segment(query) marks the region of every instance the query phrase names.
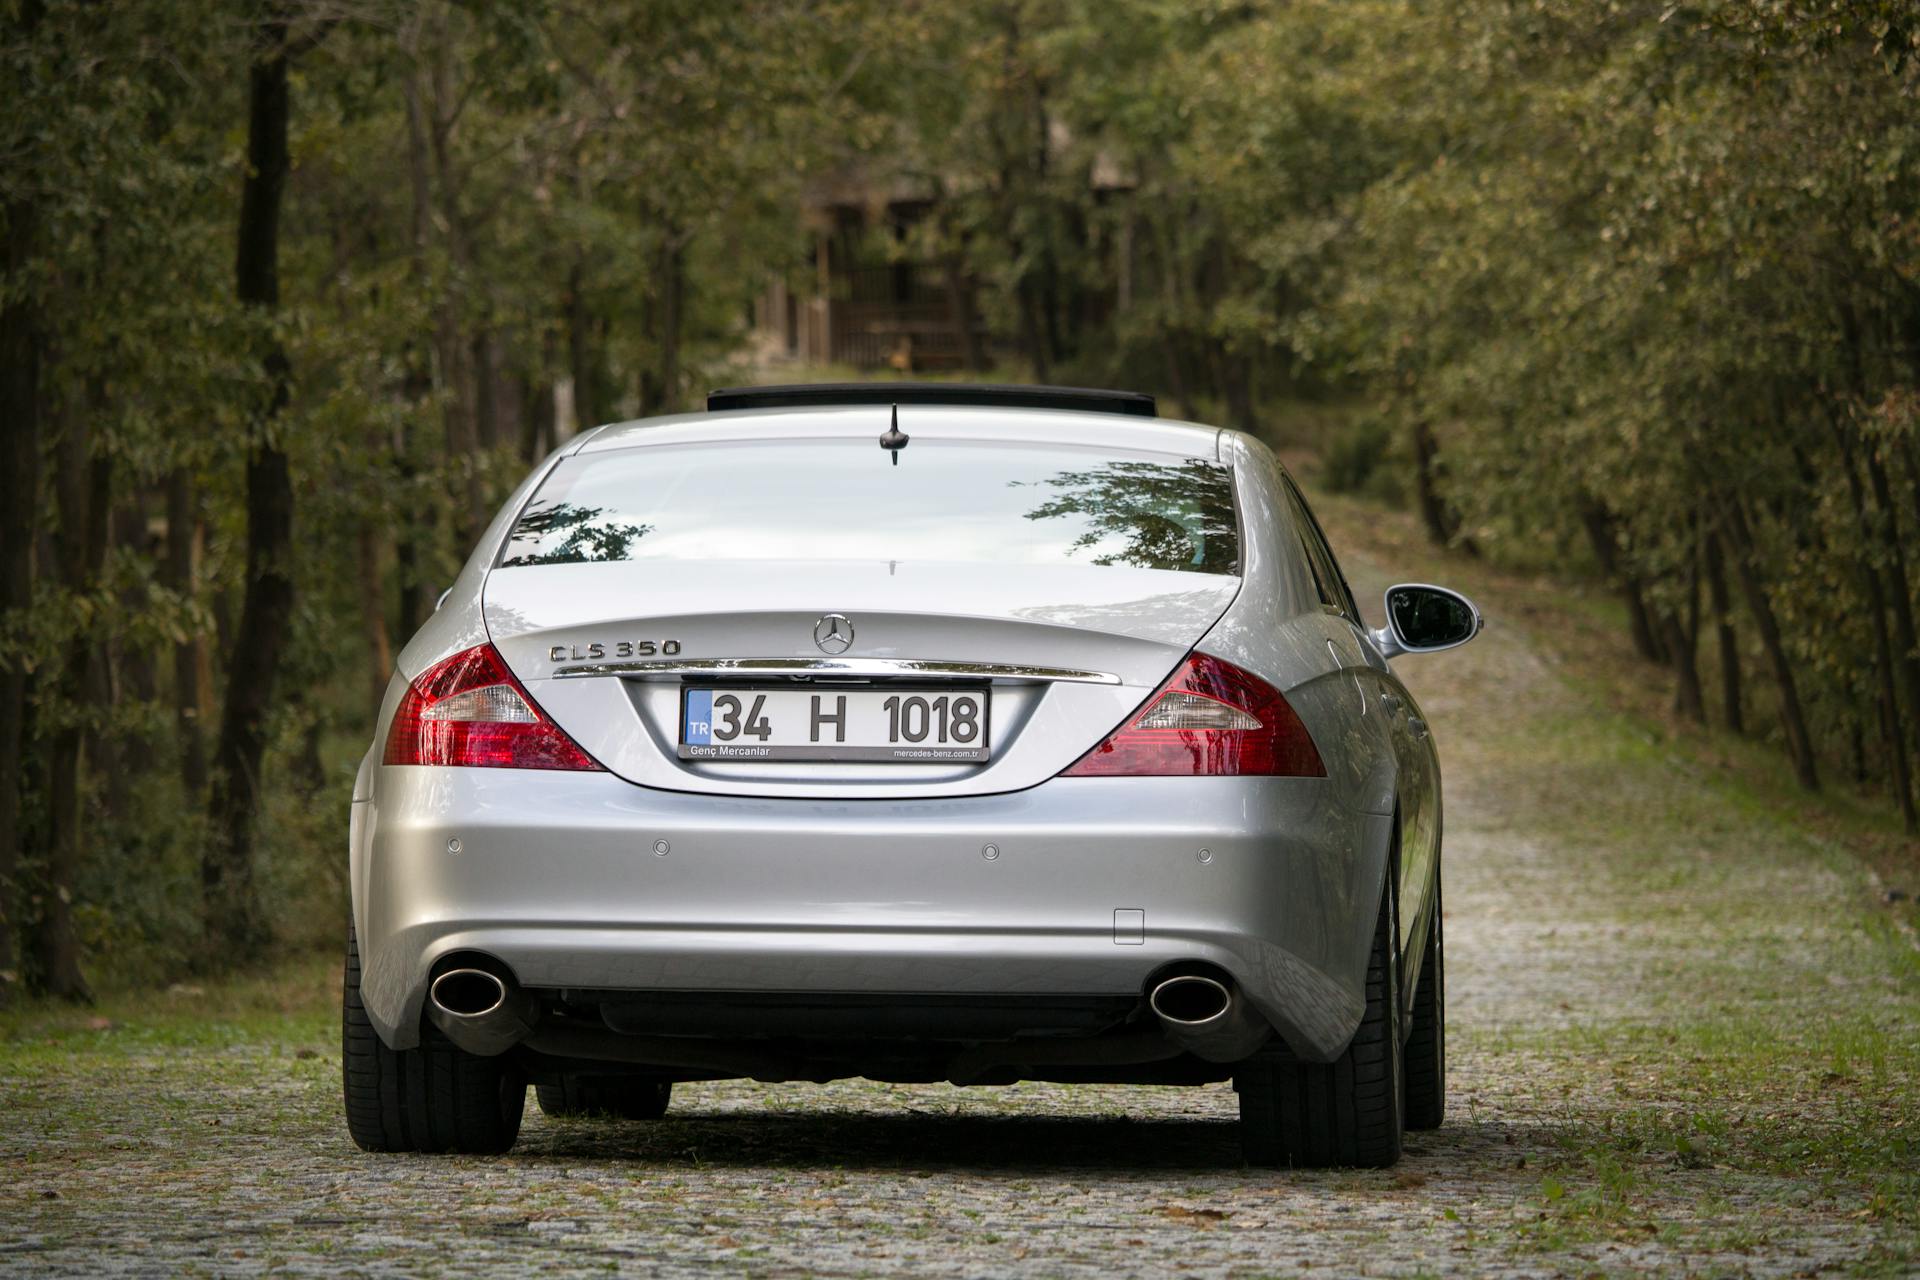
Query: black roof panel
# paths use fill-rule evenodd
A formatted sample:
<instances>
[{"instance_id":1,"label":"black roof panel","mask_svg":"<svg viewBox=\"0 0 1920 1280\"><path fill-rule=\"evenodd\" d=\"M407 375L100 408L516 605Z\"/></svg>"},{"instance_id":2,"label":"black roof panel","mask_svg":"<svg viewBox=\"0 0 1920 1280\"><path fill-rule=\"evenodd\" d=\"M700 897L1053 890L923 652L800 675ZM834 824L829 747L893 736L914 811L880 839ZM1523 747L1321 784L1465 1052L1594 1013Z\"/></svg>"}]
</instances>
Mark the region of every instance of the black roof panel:
<instances>
[{"instance_id":1,"label":"black roof panel","mask_svg":"<svg viewBox=\"0 0 1920 1280\"><path fill-rule=\"evenodd\" d=\"M1054 409L1158 417L1155 398L1144 393L1068 387L952 382L901 382L831 383L738 387L711 391L706 399L708 411L827 406L909 404Z\"/></svg>"}]
</instances>

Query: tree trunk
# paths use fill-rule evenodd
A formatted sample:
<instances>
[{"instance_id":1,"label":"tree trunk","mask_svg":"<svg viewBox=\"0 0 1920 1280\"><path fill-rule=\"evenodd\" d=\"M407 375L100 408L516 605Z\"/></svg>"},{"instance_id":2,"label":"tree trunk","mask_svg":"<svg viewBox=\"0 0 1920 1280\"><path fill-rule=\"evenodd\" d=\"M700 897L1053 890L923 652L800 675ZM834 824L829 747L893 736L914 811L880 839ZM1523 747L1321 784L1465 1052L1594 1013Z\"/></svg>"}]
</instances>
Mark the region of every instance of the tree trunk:
<instances>
[{"instance_id":1,"label":"tree trunk","mask_svg":"<svg viewBox=\"0 0 1920 1280\"><path fill-rule=\"evenodd\" d=\"M1440 546L1453 546L1471 556L1478 556L1479 551L1472 539L1461 536L1459 518L1439 490L1438 443L1426 418L1416 416L1412 425L1417 493L1422 517L1431 541Z\"/></svg>"},{"instance_id":2,"label":"tree trunk","mask_svg":"<svg viewBox=\"0 0 1920 1280\"><path fill-rule=\"evenodd\" d=\"M1417 493L1420 513L1430 541L1444 547L1451 538L1452 530L1444 506L1440 500L1433 476L1437 446L1430 427L1423 419L1416 418L1412 425Z\"/></svg>"},{"instance_id":3,"label":"tree trunk","mask_svg":"<svg viewBox=\"0 0 1920 1280\"><path fill-rule=\"evenodd\" d=\"M422 578L421 530L415 522L417 513L404 513L399 517L395 538L395 575L399 582L396 595L397 621L394 634L410 638L427 617L427 590ZM396 474L403 488L411 490L416 469L405 454L398 454L396 464Z\"/></svg>"},{"instance_id":4,"label":"tree trunk","mask_svg":"<svg viewBox=\"0 0 1920 1280\"><path fill-rule=\"evenodd\" d=\"M1014 300L1020 309L1020 346L1029 364L1033 366L1033 380L1043 386L1052 380L1052 367L1046 349L1046 325L1041 314L1041 299L1033 281L1033 273L1029 272L1014 282ZM1012 232L1012 216L1006 219L1006 241L1017 262L1023 252L1018 236Z\"/></svg>"},{"instance_id":5,"label":"tree trunk","mask_svg":"<svg viewBox=\"0 0 1920 1280\"><path fill-rule=\"evenodd\" d=\"M1178 345L1173 335L1163 331L1159 344L1163 354L1169 389L1183 419L1194 420L1196 414L1191 386L1186 376L1178 351Z\"/></svg>"},{"instance_id":6,"label":"tree trunk","mask_svg":"<svg viewBox=\"0 0 1920 1280\"><path fill-rule=\"evenodd\" d=\"M542 352L537 372L528 377L524 385L525 400L520 417L520 451L523 463L530 467L555 446L555 405L551 371L555 366L555 338L550 327L542 326Z\"/></svg>"},{"instance_id":7,"label":"tree trunk","mask_svg":"<svg viewBox=\"0 0 1920 1280\"><path fill-rule=\"evenodd\" d=\"M263 400L250 409L246 486L247 544L244 599L228 665L228 686L215 755L209 809L209 841L202 864L207 946L216 962L233 965L258 955L266 942L254 881L254 849L268 717L292 615L294 590L290 567L293 496L287 455L272 430L290 397L290 362L272 327L278 308L278 233L283 192L288 173L289 69L285 21L272 17L261 24L262 47L249 69L248 169L244 180L237 238L236 293L260 326L259 357L267 385Z\"/></svg>"},{"instance_id":8,"label":"tree trunk","mask_svg":"<svg viewBox=\"0 0 1920 1280\"><path fill-rule=\"evenodd\" d=\"M1595 558L1607 580L1619 590L1628 610L1631 631L1636 650L1643 659L1664 665L1668 660L1665 642L1655 629L1652 611L1648 608L1639 578L1623 569L1619 546L1613 531L1613 516L1601 504L1589 500L1581 505L1580 516Z\"/></svg>"},{"instance_id":9,"label":"tree trunk","mask_svg":"<svg viewBox=\"0 0 1920 1280\"><path fill-rule=\"evenodd\" d=\"M1225 389L1231 423L1237 430L1257 434L1258 430L1252 387L1253 361L1251 357L1228 353L1223 354Z\"/></svg>"},{"instance_id":10,"label":"tree trunk","mask_svg":"<svg viewBox=\"0 0 1920 1280\"><path fill-rule=\"evenodd\" d=\"M91 1003L92 995L80 966L80 948L73 912L83 848L83 750L88 722L97 709L93 695L97 645L82 633L69 645L58 683L58 695L67 712L53 736L49 758L49 823L51 830L39 916L34 923L32 943L37 979L48 996L80 1003ZM61 586L75 597L95 590L105 558L111 503L111 459L91 453L87 421L93 406L88 403L72 414L59 446L60 522L55 536Z\"/></svg>"},{"instance_id":11,"label":"tree trunk","mask_svg":"<svg viewBox=\"0 0 1920 1280\"><path fill-rule=\"evenodd\" d=\"M1727 729L1736 734L1744 734L1744 717L1742 703L1742 677L1736 633L1733 623L1719 536L1710 532L1705 539L1704 554L1711 606L1717 633L1723 715Z\"/></svg>"},{"instance_id":12,"label":"tree trunk","mask_svg":"<svg viewBox=\"0 0 1920 1280\"><path fill-rule=\"evenodd\" d=\"M1697 544L1689 557L1686 614L1683 622L1677 614L1667 614L1669 642L1676 678L1674 709L1678 714L1699 724L1706 723L1704 699L1698 668L1698 641L1700 622L1700 571L1699 554Z\"/></svg>"},{"instance_id":13,"label":"tree trunk","mask_svg":"<svg viewBox=\"0 0 1920 1280\"><path fill-rule=\"evenodd\" d=\"M1909 769L1908 743L1898 697L1892 640L1889 631L1889 593L1871 553L1875 539L1875 523L1869 507L1846 423L1834 416L1832 426L1840 451L1861 543L1860 574L1865 587L1875 659L1875 671L1882 732L1890 757L1891 782L1907 834L1920 833L1920 812L1916 812ZM1904 595L1904 582L1894 583L1891 594Z\"/></svg>"},{"instance_id":14,"label":"tree trunk","mask_svg":"<svg viewBox=\"0 0 1920 1280\"><path fill-rule=\"evenodd\" d=\"M402 47L409 60L409 70L401 84L404 113L409 194L410 285L423 298L433 287L430 256L432 212L431 164L420 52L425 11L416 8L412 21L402 33ZM426 617L427 584L420 580L426 555L421 550L422 540L430 542L438 517L435 503L410 503L396 518L397 634L409 637ZM412 495L419 468L414 457L415 428L426 421L437 383L432 344L417 338L406 345L404 393L410 412L399 417L394 429L393 452L395 472L404 492Z\"/></svg>"},{"instance_id":15,"label":"tree trunk","mask_svg":"<svg viewBox=\"0 0 1920 1280\"><path fill-rule=\"evenodd\" d=\"M480 534L479 493L476 438L472 401L472 381L468 347L459 333L455 299L444 301L436 334L442 381L448 392L441 401L445 448L443 482L458 485L453 523L456 543L463 548L471 547Z\"/></svg>"},{"instance_id":16,"label":"tree trunk","mask_svg":"<svg viewBox=\"0 0 1920 1280\"><path fill-rule=\"evenodd\" d=\"M495 337L491 325L481 327L472 337L470 342L475 396L475 434L477 446L485 452L494 448L499 441L498 375L495 356Z\"/></svg>"},{"instance_id":17,"label":"tree trunk","mask_svg":"<svg viewBox=\"0 0 1920 1280\"><path fill-rule=\"evenodd\" d=\"M597 401L592 350L591 319L585 300L584 261L577 256L569 269L564 306L566 316L575 431L583 431L602 422L601 407Z\"/></svg>"},{"instance_id":18,"label":"tree trunk","mask_svg":"<svg viewBox=\"0 0 1920 1280\"><path fill-rule=\"evenodd\" d=\"M159 699L151 647L116 637L102 639L89 695L105 714L91 730L85 749L90 771L103 783L102 814L113 823L131 816L134 785L141 773L130 763L151 758L154 748L146 714L131 724L119 723L116 712L130 702L144 711ZM147 527L144 486L130 485L124 501L115 505L109 543L133 558L150 563L158 562ZM135 617L145 605L148 592L143 584L123 583L117 602L125 617Z\"/></svg>"},{"instance_id":19,"label":"tree trunk","mask_svg":"<svg viewBox=\"0 0 1920 1280\"><path fill-rule=\"evenodd\" d=\"M1035 384L1045 385L1051 382L1051 367L1046 346L1045 333L1035 288L1030 280L1022 279L1016 287L1022 325L1023 345L1032 367Z\"/></svg>"},{"instance_id":20,"label":"tree trunk","mask_svg":"<svg viewBox=\"0 0 1920 1280\"><path fill-rule=\"evenodd\" d=\"M1050 365L1072 359L1073 347L1070 336L1061 323L1062 301L1057 260L1050 245L1043 239L1041 260L1036 283L1036 297L1043 323Z\"/></svg>"},{"instance_id":21,"label":"tree trunk","mask_svg":"<svg viewBox=\"0 0 1920 1280\"><path fill-rule=\"evenodd\" d=\"M154 665L155 647L118 637L102 640L92 696L106 713L86 744L86 759L107 790L101 806L110 822L131 818L133 786L143 773L138 766L157 752L149 711L159 699L159 673ZM111 544L144 564L163 571L163 556L148 527L147 486L129 486L126 500L114 505ZM118 602L125 618L136 618L148 600L148 584L123 580ZM119 710L131 702L141 713L131 724L120 719Z\"/></svg>"},{"instance_id":22,"label":"tree trunk","mask_svg":"<svg viewBox=\"0 0 1920 1280\"><path fill-rule=\"evenodd\" d=\"M1883 737L1889 751L1891 770L1890 784L1902 816L1904 830L1910 836L1920 833L1920 811L1916 810L1912 787L1907 739L1899 707L1883 589L1879 575L1870 568L1864 574L1868 587L1868 599L1875 650L1875 664L1878 681L1878 699Z\"/></svg>"},{"instance_id":23,"label":"tree trunk","mask_svg":"<svg viewBox=\"0 0 1920 1280\"><path fill-rule=\"evenodd\" d=\"M133 786L138 776L132 761L146 759L152 747L141 734L121 730L114 722L116 710L126 701L146 702L135 693L129 698L126 693L137 667L137 651L130 655L114 645L98 644L85 691L86 703L100 712L89 726L82 748L87 770L100 783L99 816L110 824L132 814Z\"/></svg>"},{"instance_id":24,"label":"tree trunk","mask_svg":"<svg viewBox=\"0 0 1920 1280\"><path fill-rule=\"evenodd\" d=\"M1182 418L1190 420L1196 417L1192 386L1185 374L1177 349L1178 316L1183 312L1176 264L1178 259L1176 238L1169 224L1172 215L1163 211L1158 216L1148 215L1146 224L1151 243L1150 258L1157 259L1159 287L1157 341L1165 367L1168 390Z\"/></svg>"},{"instance_id":25,"label":"tree trunk","mask_svg":"<svg viewBox=\"0 0 1920 1280\"><path fill-rule=\"evenodd\" d=\"M640 365L636 386L637 414L640 418L650 416L662 410L664 397L659 381L660 375L658 329L659 300L655 295L657 285L642 292L638 308L638 330L645 340L648 350ZM656 266L655 277L657 282L658 271Z\"/></svg>"},{"instance_id":26,"label":"tree trunk","mask_svg":"<svg viewBox=\"0 0 1920 1280\"><path fill-rule=\"evenodd\" d=\"M1881 513L1880 534L1888 555L1888 583L1898 663L1903 677L1910 730L1920 731L1920 636L1916 636L1916 624L1912 596L1912 585L1899 513L1885 467L1870 444L1864 452L1874 500Z\"/></svg>"},{"instance_id":27,"label":"tree trunk","mask_svg":"<svg viewBox=\"0 0 1920 1280\"><path fill-rule=\"evenodd\" d=\"M430 150L439 205L439 222L449 266L441 282L436 339L441 380L448 393L442 402L448 459L460 479L460 499L455 525L460 546L469 548L477 539L484 520L478 461L477 388L473 341L463 335L467 292L473 273L471 239L462 200L462 176L451 151L460 95L451 56L453 41L445 9L435 5L427 38L432 46Z\"/></svg>"},{"instance_id":28,"label":"tree trunk","mask_svg":"<svg viewBox=\"0 0 1920 1280\"><path fill-rule=\"evenodd\" d=\"M1785 648L1774 611L1754 561L1756 550L1748 520L1737 500L1727 502L1726 532L1731 563L1780 695L1782 721L1797 782L1805 790L1819 789L1817 765L1790 661Z\"/></svg>"},{"instance_id":29,"label":"tree trunk","mask_svg":"<svg viewBox=\"0 0 1920 1280\"><path fill-rule=\"evenodd\" d=\"M670 412L680 404L680 351L684 304L684 250L679 230L668 228L661 252L660 268L659 349L659 408Z\"/></svg>"},{"instance_id":30,"label":"tree trunk","mask_svg":"<svg viewBox=\"0 0 1920 1280\"><path fill-rule=\"evenodd\" d=\"M1696 648L1677 614L1663 609L1659 615L1675 675L1674 711L1678 714L1697 723L1705 723L1704 699L1698 671Z\"/></svg>"},{"instance_id":31,"label":"tree trunk","mask_svg":"<svg viewBox=\"0 0 1920 1280\"><path fill-rule=\"evenodd\" d=\"M965 367L969 372L984 372L987 367L986 350L976 326L971 283L968 279L962 255L958 250L946 254L944 262L950 320L959 340Z\"/></svg>"},{"instance_id":32,"label":"tree trunk","mask_svg":"<svg viewBox=\"0 0 1920 1280\"><path fill-rule=\"evenodd\" d=\"M1916 513L1920 513L1920 449L1916 449L1913 439L1909 437L1900 440L1898 450L1902 465L1905 483L1911 492L1912 503Z\"/></svg>"},{"instance_id":33,"label":"tree trunk","mask_svg":"<svg viewBox=\"0 0 1920 1280\"><path fill-rule=\"evenodd\" d=\"M0 430L5 440L4 464L0 468L0 624L9 632L26 619L32 604L32 550L37 528L40 457L40 367L45 339L38 299L30 288L7 289L0 311ZM0 668L0 1007L9 1004L18 981L17 934L20 907L17 878L21 831L22 770L27 706L27 675L25 669L10 663ZM38 254L38 212L29 195L9 196L4 203L6 279L23 280ZM1 29L10 41L30 39L43 11L36 0L28 0ZM11 191L27 191L27 185L8 185Z\"/></svg>"},{"instance_id":34,"label":"tree trunk","mask_svg":"<svg viewBox=\"0 0 1920 1280\"><path fill-rule=\"evenodd\" d=\"M188 805L203 804L207 777L201 711L203 695L200 679L204 638L195 630L188 631L188 638L174 646L173 659L174 683L173 693L182 785ZM184 605L190 605L195 597L195 557L198 532L192 474L185 466L176 466L169 474L167 485L167 578Z\"/></svg>"},{"instance_id":35,"label":"tree trunk","mask_svg":"<svg viewBox=\"0 0 1920 1280\"><path fill-rule=\"evenodd\" d=\"M116 504L110 543L150 568L161 569L162 544L152 536L148 507L152 486L138 483L128 486L123 501ZM113 677L115 701L154 702L159 696L158 674L151 648L135 644L115 647L112 661L106 665ZM120 600L129 617L145 605L148 595L143 583L124 584Z\"/></svg>"},{"instance_id":36,"label":"tree trunk","mask_svg":"<svg viewBox=\"0 0 1920 1280\"><path fill-rule=\"evenodd\" d=\"M356 537L356 559L359 581L363 633L367 647L368 698L366 723L370 725L384 699L386 687L393 672L393 657L383 609L384 592L380 576L380 545L378 532L371 523L362 522Z\"/></svg>"}]
</instances>

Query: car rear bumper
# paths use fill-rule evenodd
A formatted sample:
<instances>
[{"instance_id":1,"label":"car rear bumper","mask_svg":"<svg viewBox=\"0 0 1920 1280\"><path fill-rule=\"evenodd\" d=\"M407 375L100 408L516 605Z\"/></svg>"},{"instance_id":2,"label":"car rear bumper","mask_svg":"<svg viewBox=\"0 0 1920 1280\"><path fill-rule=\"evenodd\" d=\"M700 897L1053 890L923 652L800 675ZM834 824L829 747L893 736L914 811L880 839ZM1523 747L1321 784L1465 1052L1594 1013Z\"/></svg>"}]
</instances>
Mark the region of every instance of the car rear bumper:
<instances>
[{"instance_id":1,"label":"car rear bumper","mask_svg":"<svg viewBox=\"0 0 1920 1280\"><path fill-rule=\"evenodd\" d=\"M382 1038L398 1049L416 1044L425 989L436 961L459 951L490 954L530 989L1031 996L1140 994L1151 973L1172 962L1205 961L1226 970L1299 1055L1324 1062L1342 1052L1364 1009L1364 966L1383 876L1392 820L1339 808L1322 780L1198 778L1060 779L1006 795L913 801L756 799L649 790L604 774L381 766L370 799L353 804L352 881L365 1007Z\"/></svg>"}]
</instances>

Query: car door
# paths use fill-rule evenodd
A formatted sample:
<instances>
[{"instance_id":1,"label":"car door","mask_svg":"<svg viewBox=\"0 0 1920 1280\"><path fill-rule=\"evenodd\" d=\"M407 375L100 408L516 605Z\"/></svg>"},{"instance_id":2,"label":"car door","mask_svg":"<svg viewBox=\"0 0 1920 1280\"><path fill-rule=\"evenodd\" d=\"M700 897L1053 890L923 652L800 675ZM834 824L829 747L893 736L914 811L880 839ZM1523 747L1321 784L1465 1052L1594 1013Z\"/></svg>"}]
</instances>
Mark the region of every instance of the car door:
<instances>
[{"instance_id":1,"label":"car door","mask_svg":"<svg viewBox=\"0 0 1920 1280\"><path fill-rule=\"evenodd\" d=\"M1291 500L1298 510L1301 537L1327 610L1347 621L1339 641L1342 664L1349 667L1367 703L1367 714L1383 717L1394 757L1395 789L1401 825L1399 884L1401 906L1399 928L1403 954L1412 954L1413 933L1437 857L1438 839L1437 761L1429 731L1412 696L1376 648L1330 546L1303 496L1289 477L1285 480Z\"/></svg>"}]
</instances>

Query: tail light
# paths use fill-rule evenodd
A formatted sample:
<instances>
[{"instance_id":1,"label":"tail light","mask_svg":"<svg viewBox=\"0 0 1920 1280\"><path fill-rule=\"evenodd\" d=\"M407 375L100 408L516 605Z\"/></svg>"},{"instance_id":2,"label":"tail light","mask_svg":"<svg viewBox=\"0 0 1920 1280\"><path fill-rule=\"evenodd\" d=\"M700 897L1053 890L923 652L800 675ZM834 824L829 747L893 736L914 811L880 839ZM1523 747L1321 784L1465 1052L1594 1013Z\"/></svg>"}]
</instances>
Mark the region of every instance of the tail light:
<instances>
[{"instance_id":1,"label":"tail light","mask_svg":"<svg viewBox=\"0 0 1920 1280\"><path fill-rule=\"evenodd\" d=\"M1067 770L1064 776L1326 776L1323 762L1309 733L1280 692L1236 666L1208 655L1195 652L1132 718Z\"/></svg>"},{"instance_id":2,"label":"tail light","mask_svg":"<svg viewBox=\"0 0 1920 1280\"><path fill-rule=\"evenodd\" d=\"M509 671L492 644L483 644L445 659L420 675L410 685L394 715L383 758L387 765L422 765L598 771L602 768L541 710Z\"/></svg>"}]
</instances>

